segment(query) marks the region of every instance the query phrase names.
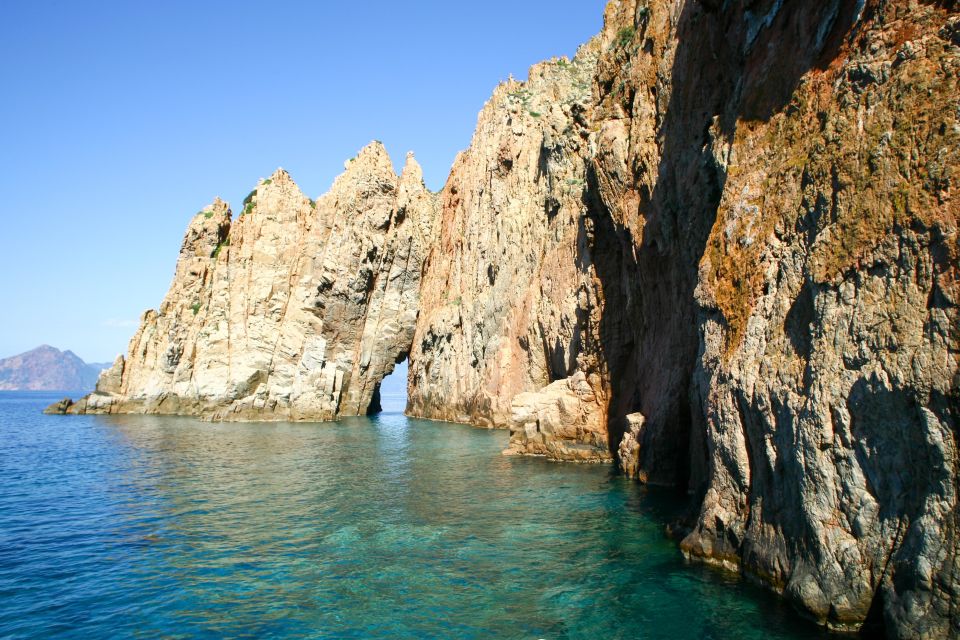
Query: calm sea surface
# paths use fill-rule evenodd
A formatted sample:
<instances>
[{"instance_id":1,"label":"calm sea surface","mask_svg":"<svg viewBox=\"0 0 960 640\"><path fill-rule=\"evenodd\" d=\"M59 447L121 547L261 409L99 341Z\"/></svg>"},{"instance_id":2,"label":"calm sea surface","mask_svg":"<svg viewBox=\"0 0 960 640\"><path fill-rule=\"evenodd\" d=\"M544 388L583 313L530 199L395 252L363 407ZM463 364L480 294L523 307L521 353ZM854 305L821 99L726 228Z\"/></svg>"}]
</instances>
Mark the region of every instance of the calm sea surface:
<instances>
[{"instance_id":1,"label":"calm sea surface","mask_svg":"<svg viewBox=\"0 0 960 640\"><path fill-rule=\"evenodd\" d=\"M824 635L767 592L697 565L686 564L663 532L677 497L646 490L605 468L501 457L507 434L448 424L412 420L398 414L326 424L210 424L191 419L160 417L61 417L40 415L42 407L63 395L0 393L0 638L251 637L360 638L757 638L820 638Z\"/></svg>"}]
</instances>

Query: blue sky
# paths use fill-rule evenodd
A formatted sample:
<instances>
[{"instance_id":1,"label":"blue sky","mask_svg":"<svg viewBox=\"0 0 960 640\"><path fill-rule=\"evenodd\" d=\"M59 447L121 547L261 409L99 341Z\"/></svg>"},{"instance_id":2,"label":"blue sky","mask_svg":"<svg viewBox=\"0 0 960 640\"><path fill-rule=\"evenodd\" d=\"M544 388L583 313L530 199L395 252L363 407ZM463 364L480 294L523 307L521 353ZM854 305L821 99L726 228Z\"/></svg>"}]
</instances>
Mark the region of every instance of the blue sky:
<instances>
[{"instance_id":1,"label":"blue sky","mask_svg":"<svg viewBox=\"0 0 960 640\"><path fill-rule=\"evenodd\" d=\"M140 313L159 304L170 282L183 231L191 215L218 195L236 205L258 180L283 165L311 198L324 192L350 156L372 139L381 139L399 166L408 150L414 150L432 190L441 188L456 153L468 145L478 112L498 82L511 75L523 79L532 63L558 55L569 55L602 27L603 0L546 1L428 2L71 2L7 0L0 28L0 213L2 217L0 358L46 343L72 350L88 361L110 360L125 349Z\"/></svg>"}]
</instances>

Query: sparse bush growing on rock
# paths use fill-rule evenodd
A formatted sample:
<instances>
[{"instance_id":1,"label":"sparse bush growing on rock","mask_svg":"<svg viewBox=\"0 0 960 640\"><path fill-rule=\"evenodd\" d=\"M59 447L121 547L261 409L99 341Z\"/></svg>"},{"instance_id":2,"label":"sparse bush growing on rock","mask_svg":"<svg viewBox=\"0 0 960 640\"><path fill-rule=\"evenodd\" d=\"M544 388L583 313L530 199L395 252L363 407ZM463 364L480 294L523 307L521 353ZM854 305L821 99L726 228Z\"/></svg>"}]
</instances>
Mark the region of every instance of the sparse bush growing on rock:
<instances>
[{"instance_id":1,"label":"sparse bush growing on rock","mask_svg":"<svg viewBox=\"0 0 960 640\"><path fill-rule=\"evenodd\" d=\"M211 256L211 258L215 259L220 255L221 249L225 246L229 246L230 244L229 238L218 244Z\"/></svg>"},{"instance_id":2,"label":"sparse bush growing on rock","mask_svg":"<svg viewBox=\"0 0 960 640\"><path fill-rule=\"evenodd\" d=\"M257 196L257 191L258 190L254 189L247 195L243 202L244 207L241 213L241 216L245 215L253 210L254 206L253 199Z\"/></svg>"}]
</instances>

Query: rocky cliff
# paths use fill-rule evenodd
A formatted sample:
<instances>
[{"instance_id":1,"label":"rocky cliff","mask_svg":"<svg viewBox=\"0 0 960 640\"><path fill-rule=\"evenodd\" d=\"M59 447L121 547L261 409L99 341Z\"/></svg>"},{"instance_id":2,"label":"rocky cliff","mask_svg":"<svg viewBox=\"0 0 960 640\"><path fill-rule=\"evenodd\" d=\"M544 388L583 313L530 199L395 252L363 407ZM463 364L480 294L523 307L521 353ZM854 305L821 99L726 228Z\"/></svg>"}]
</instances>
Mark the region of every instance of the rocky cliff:
<instances>
[{"instance_id":1,"label":"rocky cliff","mask_svg":"<svg viewBox=\"0 0 960 640\"><path fill-rule=\"evenodd\" d=\"M70 351L62 351L48 345L43 345L27 352L0 360L0 390L75 390L82 391L94 388L100 373L105 366L87 363Z\"/></svg>"},{"instance_id":2,"label":"rocky cliff","mask_svg":"<svg viewBox=\"0 0 960 640\"><path fill-rule=\"evenodd\" d=\"M411 353L408 414L512 429L511 451L582 460L611 459L605 426L606 398L602 369L596 358L597 325L591 323L590 310L598 305L597 275L592 262L592 230L583 213L587 175L584 158L590 155L592 87L600 45L597 40L582 47L572 61L562 57L533 67L526 83L510 81L499 86L480 114L471 147L458 156L442 194L438 236L426 263L421 313Z\"/></svg>"},{"instance_id":3,"label":"rocky cliff","mask_svg":"<svg viewBox=\"0 0 960 640\"><path fill-rule=\"evenodd\" d=\"M399 178L382 144L373 142L350 161L329 192L315 201L306 197L283 169L261 181L246 199L236 220L226 203L218 199L193 217L185 235L171 287L159 309L146 312L128 350L99 381L96 392L66 409L70 412L194 414L221 420L330 420L342 415L360 415L379 410L379 383L409 351L418 307L422 263L435 214L434 196L425 189L419 164L410 156Z\"/></svg>"},{"instance_id":4,"label":"rocky cliff","mask_svg":"<svg viewBox=\"0 0 960 640\"><path fill-rule=\"evenodd\" d=\"M626 369L615 371L610 441L621 440L624 465L643 478L686 485L702 502L698 519L681 546L687 554L748 571L787 596L805 613L835 628L857 628L866 621L884 626L895 637L943 637L960 632L957 512L958 346L958 207L953 195L960 158L958 19L951 5L918 3L645 3L611 2L597 80L599 139L593 160L599 194L618 239L630 238L619 262L629 275L607 278L624 286L628 323L617 344L633 344ZM612 431L624 424L623 439Z\"/></svg>"},{"instance_id":5,"label":"rocky cliff","mask_svg":"<svg viewBox=\"0 0 960 640\"><path fill-rule=\"evenodd\" d=\"M616 451L621 468L647 482L685 486L702 506L682 544L684 553L751 574L791 599L806 614L838 630L878 625L895 637L943 637L960 633L957 512L958 346L958 208L953 196L960 157L958 17L952 3L864 2L623 2L609 3L604 31L564 71L591 73L589 100L551 63L532 68L529 83L501 87L482 112L471 148L459 157L443 194L440 235L429 257L426 278L442 296L425 296L411 357L411 413L511 428L511 451L582 460Z\"/></svg>"},{"instance_id":6,"label":"rocky cliff","mask_svg":"<svg viewBox=\"0 0 960 640\"><path fill-rule=\"evenodd\" d=\"M72 411L151 411L193 413L221 419L324 419L376 409L376 386L397 360L410 354L408 414L510 429L510 452L584 461L616 460L625 472L646 482L686 488L698 506L680 543L685 554L754 575L821 623L840 629L882 626L892 638L960 636L960 553L957 440L960 416L960 254L955 193L960 160L960 20L953 2L833 0L818 3L613 0L607 6L604 30L572 59L558 58L531 68L528 81L503 83L480 113L472 145L457 158L442 193L428 194L413 163L398 179L379 145L366 149L327 195L312 204L282 171L257 186L236 222L219 200L191 222L170 293L158 312L147 312L128 353Z\"/></svg>"}]
</instances>

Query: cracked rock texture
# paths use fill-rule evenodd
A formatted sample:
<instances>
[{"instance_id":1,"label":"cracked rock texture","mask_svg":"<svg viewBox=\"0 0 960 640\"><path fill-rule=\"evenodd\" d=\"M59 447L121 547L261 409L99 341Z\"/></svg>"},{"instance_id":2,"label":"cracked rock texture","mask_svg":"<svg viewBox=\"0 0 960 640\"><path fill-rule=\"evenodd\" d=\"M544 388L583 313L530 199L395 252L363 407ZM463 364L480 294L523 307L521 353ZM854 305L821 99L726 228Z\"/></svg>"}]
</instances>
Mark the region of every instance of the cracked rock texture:
<instances>
[{"instance_id":1,"label":"cracked rock texture","mask_svg":"<svg viewBox=\"0 0 960 640\"><path fill-rule=\"evenodd\" d=\"M327 195L312 204L282 171L258 185L236 222L220 200L199 214L189 227L170 292L159 310L147 313L127 355L101 376L97 393L56 411L141 411L196 414L223 419L324 419L376 409L378 382L409 352L409 415L511 429L508 453L587 461L612 460L640 481L686 488L697 505L680 542L684 554L755 576L821 623L842 630L873 627L897 638L960 637L960 524L957 438L960 427L960 253L956 190L960 167L960 19L954 1L611 0L603 31L575 55L533 66L528 81L503 83L482 110L470 148L458 156L441 194L428 193L412 160L399 179L379 144L365 149Z\"/></svg>"},{"instance_id":2,"label":"cracked rock texture","mask_svg":"<svg viewBox=\"0 0 960 640\"><path fill-rule=\"evenodd\" d=\"M435 214L435 198L424 188L421 170L411 155L398 178L382 144L373 142L351 161L328 193L314 202L305 196L283 169L258 184L245 201L241 215L233 221L227 204L218 199L192 219L185 236L171 287L159 310L146 312L125 356L101 377L96 391L68 409L72 412L136 412L194 414L220 420L326 420L379 410L379 383L408 352L417 314L422 263Z\"/></svg>"},{"instance_id":3,"label":"cracked rock texture","mask_svg":"<svg viewBox=\"0 0 960 640\"><path fill-rule=\"evenodd\" d=\"M957 505L958 353L958 251L956 187L958 164L958 18L952 2L643 2L624 0L608 3L604 31L578 55L573 71L591 73L589 99L555 62L533 67L528 83L501 86L482 112L471 148L458 158L442 198L440 234L427 262L426 291L411 357L411 414L512 429L509 451L566 459L601 459L615 451L622 469L646 482L686 486L701 506L681 545L686 554L748 573L782 593L808 615L834 629L883 628L892 637L946 637L960 634L960 567Z\"/></svg>"},{"instance_id":4,"label":"cracked rock texture","mask_svg":"<svg viewBox=\"0 0 960 640\"><path fill-rule=\"evenodd\" d=\"M510 451L581 460L610 460L605 420L608 396L599 359L599 327L593 310L602 304L602 291L591 256L593 228L586 212L587 167L584 159L590 155L592 84L600 43L596 40L583 46L572 60L556 59L531 67L527 83L509 81L499 86L481 112L470 148L458 156L442 194L438 236L426 263L421 313L411 353L408 414L417 416L511 429Z\"/></svg>"},{"instance_id":5,"label":"cracked rock texture","mask_svg":"<svg viewBox=\"0 0 960 640\"><path fill-rule=\"evenodd\" d=\"M686 485L702 504L682 546L685 553L749 573L784 594L806 614L834 628L882 627L891 638L954 638L960 631L960 538L957 529L960 323L956 184L960 162L958 17L953 3L893 2L611 2L607 9L604 52L598 63L594 117L600 129L593 162L600 197L610 216L613 234L625 244L619 269L599 275L623 287L623 325L614 337L631 352L624 364L609 362L613 393L608 420L611 443L620 443L621 465L642 479Z\"/></svg>"}]
</instances>

